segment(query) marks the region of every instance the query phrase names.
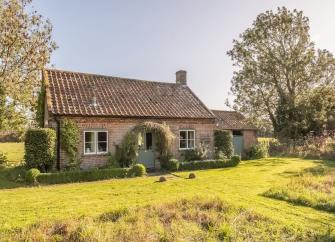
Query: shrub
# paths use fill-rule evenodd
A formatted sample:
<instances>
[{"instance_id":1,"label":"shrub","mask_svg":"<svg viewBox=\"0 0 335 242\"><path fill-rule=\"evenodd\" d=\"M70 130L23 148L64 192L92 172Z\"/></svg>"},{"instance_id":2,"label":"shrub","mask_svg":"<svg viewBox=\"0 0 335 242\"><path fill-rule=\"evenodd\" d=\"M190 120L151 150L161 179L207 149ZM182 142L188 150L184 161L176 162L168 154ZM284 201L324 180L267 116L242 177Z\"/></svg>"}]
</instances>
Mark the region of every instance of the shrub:
<instances>
[{"instance_id":1,"label":"shrub","mask_svg":"<svg viewBox=\"0 0 335 242\"><path fill-rule=\"evenodd\" d=\"M77 156L78 152L79 139L80 137L79 133L79 129L76 123L73 121L69 119L65 119L61 121L60 132L61 146L62 148L66 153L69 158L69 162L70 166L79 168L79 160Z\"/></svg>"},{"instance_id":2,"label":"shrub","mask_svg":"<svg viewBox=\"0 0 335 242\"><path fill-rule=\"evenodd\" d=\"M236 158L233 159L235 160L211 160L197 161L185 162L181 162L180 165L179 170L190 170L209 169L219 168L232 167L237 166L239 162L236 161Z\"/></svg>"},{"instance_id":3,"label":"shrub","mask_svg":"<svg viewBox=\"0 0 335 242\"><path fill-rule=\"evenodd\" d=\"M137 177L146 175L146 169L144 165L142 164L136 164L130 168L129 171L129 176L132 177Z\"/></svg>"},{"instance_id":4,"label":"shrub","mask_svg":"<svg viewBox=\"0 0 335 242\"><path fill-rule=\"evenodd\" d=\"M92 181L108 179L115 178L122 178L127 177L128 171L130 169L124 168L116 168L112 169L99 169L84 171L79 170L62 172L52 173L42 173L37 177L37 181L40 183L49 184L55 184L70 183L88 181Z\"/></svg>"},{"instance_id":5,"label":"shrub","mask_svg":"<svg viewBox=\"0 0 335 242\"><path fill-rule=\"evenodd\" d=\"M232 164L236 164L236 165L240 163L241 159L242 158L238 155L235 155L231 157L230 161Z\"/></svg>"},{"instance_id":6,"label":"shrub","mask_svg":"<svg viewBox=\"0 0 335 242\"><path fill-rule=\"evenodd\" d=\"M179 169L179 165L180 165L178 160L176 159L171 159L167 162L165 162L163 168L164 168L170 171L177 171Z\"/></svg>"},{"instance_id":7,"label":"shrub","mask_svg":"<svg viewBox=\"0 0 335 242\"><path fill-rule=\"evenodd\" d=\"M182 152L182 156L184 159L186 161L201 160L202 158L200 153L198 149L195 149L191 150L186 150Z\"/></svg>"},{"instance_id":8,"label":"shrub","mask_svg":"<svg viewBox=\"0 0 335 242\"><path fill-rule=\"evenodd\" d=\"M248 157L251 159L259 159L268 157L268 145L265 143L260 143L253 145L250 149L248 153Z\"/></svg>"},{"instance_id":9,"label":"shrub","mask_svg":"<svg viewBox=\"0 0 335 242\"><path fill-rule=\"evenodd\" d=\"M189 175L189 179L195 179L196 177L197 176L193 173L190 173Z\"/></svg>"},{"instance_id":10,"label":"shrub","mask_svg":"<svg viewBox=\"0 0 335 242\"><path fill-rule=\"evenodd\" d=\"M159 178L159 182L163 182L167 181L166 177L162 176Z\"/></svg>"},{"instance_id":11,"label":"shrub","mask_svg":"<svg viewBox=\"0 0 335 242\"><path fill-rule=\"evenodd\" d=\"M220 159L224 158L229 159L233 154L233 137L230 131L220 130L215 130L214 133L214 143L216 155L218 158L219 154L221 156Z\"/></svg>"},{"instance_id":12,"label":"shrub","mask_svg":"<svg viewBox=\"0 0 335 242\"><path fill-rule=\"evenodd\" d=\"M0 169L5 167L8 162L8 159L5 153L0 152Z\"/></svg>"},{"instance_id":13,"label":"shrub","mask_svg":"<svg viewBox=\"0 0 335 242\"><path fill-rule=\"evenodd\" d=\"M117 154L113 154L109 153L108 156L107 164L106 164L105 168L120 168L119 160L117 156Z\"/></svg>"},{"instance_id":14,"label":"shrub","mask_svg":"<svg viewBox=\"0 0 335 242\"><path fill-rule=\"evenodd\" d=\"M25 175L25 181L29 184L33 184L37 183L37 178L40 174L40 171L38 169L34 168L33 168L29 170L28 170Z\"/></svg>"},{"instance_id":15,"label":"shrub","mask_svg":"<svg viewBox=\"0 0 335 242\"><path fill-rule=\"evenodd\" d=\"M36 168L42 171L48 171L53 166L55 159L55 150L56 134L54 130L46 128L44 129L30 129L26 132L25 141L25 156L24 156L26 164L28 168Z\"/></svg>"}]
</instances>

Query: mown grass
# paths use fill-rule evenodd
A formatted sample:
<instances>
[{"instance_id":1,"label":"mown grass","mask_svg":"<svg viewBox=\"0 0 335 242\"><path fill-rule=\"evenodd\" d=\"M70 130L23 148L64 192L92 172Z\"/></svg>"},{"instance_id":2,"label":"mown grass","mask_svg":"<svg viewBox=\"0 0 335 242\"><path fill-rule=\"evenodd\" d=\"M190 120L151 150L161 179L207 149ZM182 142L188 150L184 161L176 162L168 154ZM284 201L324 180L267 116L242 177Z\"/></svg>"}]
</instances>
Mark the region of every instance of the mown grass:
<instances>
[{"instance_id":1,"label":"mown grass","mask_svg":"<svg viewBox=\"0 0 335 242\"><path fill-rule=\"evenodd\" d=\"M24 155L24 144L22 143L0 143L0 152L1 152L5 153L8 159L9 163L8 165L10 166L14 166L19 164L23 161Z\"/></svg>"},{"instance_id":2,"label":"mown grass","mask_svg":"<svg viewBox=\"0 0 335 242\"><path fill-rule=\"evenodd\" d=\"M327 175L311 174L304 174L298 177L292 179L288 184L276 187L271 188L262 195L272 198L286 201L294 204L306 206L321 210L335 213L335 175L331 172Z\"/></svg>"},{"instance_id":3,"label":"mown grass","mask_svg":"<svg viewBox=\"0 0 335 242\"><path fill-rule=\"evenodd\" d=\"M174 202L146 206L133 209L121 209L106 213L94 218L89 217L51 222L42 222L14 232L6 234L2 239L8 241L135 241L139 242L143 241L327 241L335 240L335 236L330 230L323 233L316 231L308 231L302 229L281 224L260 214L256 213L251 210L230 205L218 197L197 197L190 199L180 199Z\"/></svg>"},{"instance_id":4,"label":"mown grass","mask_svg":"<svg viewBox=\"0 0 335 242\"><path fill-rule=\"evenodd\" d=\"M131 211L130 213L150 221L152 220L141 213L145 207L166 206L184 199L192 199L200 195L207 199L212 196L223 200L228 206L239 207L261 216L278 225L278 230L292 228L297 231L297 236L306 236L307 232L315 235L314 231L327 236L328 228L335 228L335 214L316 210L308 207L299 206L262 196L264 192L275 186L283 186L288 183L290 179L316 166L335 168L335 162L316 160L306 160L295 158L270 158L258 160L244 161L239 166L230 168L195 171L196 179L187 179L190 172L177 172L167 176L168 182L158 183L159 176L125 179L115 179L104 181L33 187L25 187L20 184L8 181L6 177L13 172L13 168L8 168L0 172L0 237L11 236L13 232L20 231L19 235L41 233L43 238L45 232L38 232L46 226L56 227L63 223L68 224L69 234L77 234L81 226L88 226L96 236L103 236L104 232L108 236L114 236L114 232L108 232L110 221L104 222L96 219L105 214L114 213L120 211ZM191 236L193 227L196 231L202 226L187 220L181 222L187 225L180 225L181 232L190 229L191 232L186 232ZM129 226L132 228L136 226L125 223L119 224L118 236ZM163 234L179 228L174 224L172 228L159 230ZM266 233L268 225L260 226L259 234ZM156 231L155 227L144 223L141 228L147 228ZM210 231L200 232L216 238ZM222 222L223 227L227 226L229 231L231 225L227 225ZM89 233L90 229L85 229L85 233ZM153 219L159 219L154 214ZM132 219L128 215L124 218ZM162 225L157 224L157 229Z\"/></svg>"}]
</instances>

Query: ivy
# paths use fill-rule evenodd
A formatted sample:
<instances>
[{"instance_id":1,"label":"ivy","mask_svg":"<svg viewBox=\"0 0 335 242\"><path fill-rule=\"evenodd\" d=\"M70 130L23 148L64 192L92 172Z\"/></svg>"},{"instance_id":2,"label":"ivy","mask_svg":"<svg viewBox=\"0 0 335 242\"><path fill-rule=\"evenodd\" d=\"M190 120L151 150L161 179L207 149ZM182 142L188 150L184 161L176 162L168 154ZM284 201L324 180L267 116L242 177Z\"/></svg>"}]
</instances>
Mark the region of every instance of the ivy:
<instances>
[{"instance_id":1,"label":"ivy","mask_svg":"<svg viewBox=\"0 0 335 242\"><path fill-rule=\"evenodd\" d=\"M39 93L38 96L36 111L35 121L36 121L38 127L44 127L44 114L45 96L45 85L43 84Z\"/></svg>"},{"instance_id":2,"label":"ivy","mask_svg":"<svg viewBox=\"0 0 335 242\"><path fill-rule=\"evenodd\" d=\"M136 126L126 134L124 138L120 147L117 147L115 155L119 161L119 162L122 167L126 167L131 165L135 163L138 157L139 149L142 144L143 139L142 134L146 132L152 132L156 139L156 146L157 158L162 162L166 162L171 156L171 151L172 140L174 139L174 135L166 124L162 124L151 122L145 122Z\"/></svg>"},{"instance_id":3,"label":"ivy","mask_svg":"<svg viewBox=\"0 0 335 242\"><path fill-rule=\"evenodd\" d=\"M80 139L79 129L76 123L73 121L69 119L64 119L61 121L60 132L61 148L65 151L69 159L69 161L68 165L73 166L78 166L79 164L78 153L79 137Z\"/></svg>"}]
</instances>

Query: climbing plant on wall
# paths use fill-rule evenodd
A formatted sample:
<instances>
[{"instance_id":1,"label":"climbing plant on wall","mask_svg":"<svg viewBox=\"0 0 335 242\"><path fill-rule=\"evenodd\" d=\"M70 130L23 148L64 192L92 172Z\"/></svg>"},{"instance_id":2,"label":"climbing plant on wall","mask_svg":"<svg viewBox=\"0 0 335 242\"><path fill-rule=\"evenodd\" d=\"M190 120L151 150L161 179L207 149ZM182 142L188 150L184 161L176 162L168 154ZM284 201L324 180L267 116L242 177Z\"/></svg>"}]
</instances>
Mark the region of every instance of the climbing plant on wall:
<instances>
[{"instance_id":1,"label":"climbing plant on wall","mask_svg":"<svg viewBox=\"0 0 335 242\"><path fill-rule=\"evenodd\" d=\"M73 120L68 119L64 119L61 121L60 132L61 148L65 151L69 159L69 164L67 165L74 166L78 166L79 164L78 154L79 136L79 129L77 125Z\"/></svg>"},{"instance_id":2,"label":"climbing plant on wall","mask_svg":"<svg viewBox=\"0 0 335 242\"><path fill-rule=\"evenodd\" d=\"M119 161L122 167L129 166L135 163L137 159L140 147L142 143L142 134L146 132L152 132L156 139L156 147L157 159L163 162L167 161L171 156L171 147L174 137L174 135L167 124L163 124L151 122L145 122L135 126L134 128L127 133L122 142L120 147L117 148L115 155Z\"/></svg>"}]
</instances>

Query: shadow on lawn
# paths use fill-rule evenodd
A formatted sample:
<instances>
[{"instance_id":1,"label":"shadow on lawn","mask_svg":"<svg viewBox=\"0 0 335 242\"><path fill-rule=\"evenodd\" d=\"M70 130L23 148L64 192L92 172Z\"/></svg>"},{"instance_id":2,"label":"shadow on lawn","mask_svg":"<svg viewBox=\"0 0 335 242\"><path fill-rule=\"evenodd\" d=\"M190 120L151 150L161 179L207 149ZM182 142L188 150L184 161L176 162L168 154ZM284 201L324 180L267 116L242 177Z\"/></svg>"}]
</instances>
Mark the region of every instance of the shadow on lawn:
<instances>
[{"instance_id":1,"label":"shadow on lawn","mask_svg":"<svg viewBox=\"0 0 335 242\"><path fill-rule=\"evenodd\" d=\"M266 159L252 160L248 161L248 160L244 162L244 164L254 166L278 166L283 165L291 163L280 158L268 158Z\"/></svg>"}]
</instances>

